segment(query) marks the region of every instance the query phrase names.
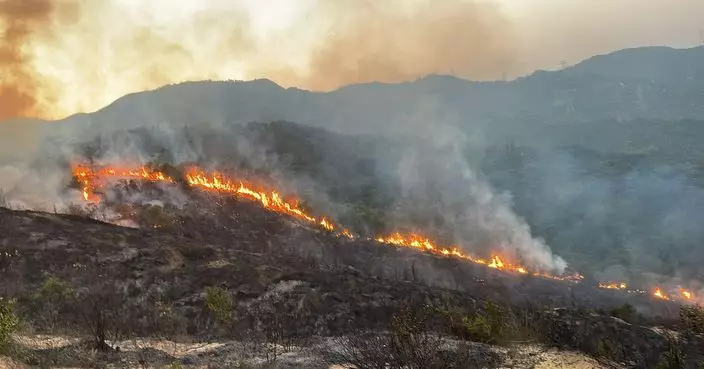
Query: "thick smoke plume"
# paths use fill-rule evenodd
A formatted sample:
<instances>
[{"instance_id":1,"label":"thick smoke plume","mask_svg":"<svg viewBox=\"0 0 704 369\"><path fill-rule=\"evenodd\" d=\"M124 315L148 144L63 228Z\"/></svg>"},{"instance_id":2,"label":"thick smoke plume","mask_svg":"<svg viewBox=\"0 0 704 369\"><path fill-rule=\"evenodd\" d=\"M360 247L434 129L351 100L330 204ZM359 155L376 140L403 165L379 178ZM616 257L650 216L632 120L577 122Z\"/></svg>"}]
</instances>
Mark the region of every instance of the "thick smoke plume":
<instances>
[{"instance_id":1,"label":"thick smoke plume","mask_svg":"<svg viewBox=\"0 0 704 369\"><path fill-rule=\"evenodd\" d=\"M405 81L430 74L449 74L471 79L499 79L505 71L511 69L512 56L510 50L513 39L509 24L497 8L488 4L471 1L444 1L424 2L421 6L405 7L398 1L368 1L344 0L325 3L322 7L324 14L334 14L335 19L342 22L328 33L322 43L313 49L309 68L309 75L303 85L318 90L329 90L344 85L363 82L394 82Z\"/></svg>"},{"instance_id":2,"label":"thick smoke plume","mask_svg":"<svg viewBox=\"0 0 704 369\"><path fill-rule=\"evenodd\" d=\"M567 266L566 261L554 254L544 240L534 237L528 224L513 211L510 195L497 192L471 161L469 155L478 149L475 142L478 137L470 137L453 123L452 115L436 110L437 106L431 104L418 109L414 119L406 122L410 130L423 140L408 139L412 144L408 145L397 165L397 178L401 186L401 197L390 217L393 225L412 228L416 227L422 232L430 231L449 242L461 245L467 251L474 254L497 252L513 260L519 260L525 265L551 273L563 273ZM384 161L389 159L382 157L378 161Z\"/></svg>"},{"instance_id":3,"label":"thick smoke plume","mask_svg":"<svg viewBox=\"0 0 704 369\"><path fill-rule=\"evenodd\" d=\"M172 1L128 2L110 1L0 0L0 21L5 30L0 51L2 90L0 121L13 116L55 118L99 109L126 94L188 80L268 78L282 85L317 90L330 90L347 84L376 81L398 82L433 73L449 73L469 78L496 79L511 66L512 31L498 8L486 3L464 0L408 1L394 0L382 2L349 0L331 2L318 0L296 2L294 7L279 3L267 5L290 9L288 18L264 17L263 5L244 0L229 2L214 1L184 2L177 6Z\"/></svg>"},{"instance_id":4,"label":"thick smoke plume","mask_svg":"<svg viewBox=\"0 0 704 369\"><path fill-rule=\"evenodd\" d=\"M48 0L2 0L0 4L0 18L3 22L2 37L0 44L0 121L16 116L41 115L41 112L34 110L38 91L41 87L38 76L31 66L31 58L26 51L26 44L31 41L35 30L44 26L50 19L53 9L53 4Z\"/></svg>"}]
</instances>

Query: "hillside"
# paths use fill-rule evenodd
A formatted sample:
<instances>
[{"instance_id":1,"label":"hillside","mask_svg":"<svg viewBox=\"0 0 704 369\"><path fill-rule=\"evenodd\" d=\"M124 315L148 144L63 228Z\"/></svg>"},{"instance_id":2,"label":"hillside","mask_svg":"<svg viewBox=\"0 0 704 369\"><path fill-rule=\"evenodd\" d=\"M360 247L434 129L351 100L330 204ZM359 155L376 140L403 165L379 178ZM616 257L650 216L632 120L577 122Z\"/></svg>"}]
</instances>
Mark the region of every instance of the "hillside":
<instances>
[{"instance_id":1,"label":"hillside","mask_svg":"<svg viewBox=\"0 0 704 369\"><path fill-rule=\"evenodd\" d=\"M433 308L447 313L429 315L424 329L444 330L443 314L494 314L486 301L501 305L503 314L499 324L514 325L510 333L492 333L487 337L470 330L465 333L470 340L498 344L496 348L477 346L472 349L472 365L491 366L524 361L519 367L531 367L537 363L519 353L531 349L500 351L521 333L545 345L584 351L590 355L636 367L650 367L666 356L668 338L658 331L595 312L597 308L609 309L627 302L650 305L651 312L676 313L676 306L589 287L531 278L518 278L473 265L366 242L345 241L265 211L249 203L193 194L194 204L162 219L163 230L136 230L118 227L78 217L0 209L0 255L2 283L0 295L17 299L17 310L35 332L93 337L103 331L106 339L125 341L137 337L179 340L190 339L228 340L309 346L323 337L340 337L383 330L406 309ZM38 365L81 365L80 343L55 351L37 350L18 356ZM152 364L176 359L163 353L144 351L138 356ZM696 363L699 357L688 350L693 338L682 338L681 344L688 360ZM120 354L114 353L90 360L120 365ZM183 363L212 363L213 358L188 355ZM642 324L651 320L626 313L618 316ZM458 326L445 333L458 335Z\"/></svg>"}]
</instances>

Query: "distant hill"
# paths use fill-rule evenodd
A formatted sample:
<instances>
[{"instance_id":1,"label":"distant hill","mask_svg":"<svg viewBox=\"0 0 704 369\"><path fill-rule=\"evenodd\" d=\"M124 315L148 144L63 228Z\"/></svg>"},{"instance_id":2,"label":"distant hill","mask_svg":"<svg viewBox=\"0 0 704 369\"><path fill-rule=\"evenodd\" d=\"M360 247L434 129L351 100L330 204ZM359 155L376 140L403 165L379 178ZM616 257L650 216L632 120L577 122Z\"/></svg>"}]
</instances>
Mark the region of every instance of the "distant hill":
<instances>
[{"instance_id":1,"label":"distant hill","mask_svg":"<svg viewBox=\"0 0 704 369\"><path fill-rule=\"evenodd\" d=\"M524 129L526 124L536 125L569 121L653 119L704 119L704 47L679 50L665 47L651 47L625 50L592 58L564 70L548 72L542 71L510 82L472 82L449 76L430 75L412 82L393 84L373 83L347 86L329 93L316 93L293 88L285 89L268 80L257 80L246 82L190 82L167 86L155 90L127 95L96 113L75 115L64 120L61 129L79 128L82 133L93 134L112 128L159 124L175 125L209 123L287 120L346 133L402 133L430 120L455 124L472 132L476 128L491 132L496 122L505 122Z\"/></svg>"}]
</instances>

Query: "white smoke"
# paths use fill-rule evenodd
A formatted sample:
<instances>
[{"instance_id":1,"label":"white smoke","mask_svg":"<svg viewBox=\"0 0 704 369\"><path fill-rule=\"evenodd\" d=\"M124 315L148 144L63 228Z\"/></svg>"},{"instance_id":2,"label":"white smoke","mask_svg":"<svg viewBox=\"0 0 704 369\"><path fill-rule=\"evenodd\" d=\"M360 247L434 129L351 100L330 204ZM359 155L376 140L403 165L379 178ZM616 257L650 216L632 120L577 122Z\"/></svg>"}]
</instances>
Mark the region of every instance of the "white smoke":
<instances>
[{"instance_id":1,"label":"white smoke","mask_svg":"<svg viewBox=\"0 0 704 369\"><path fill-rule=\"evenodd\" d=\"M507 194L497 194L493 187L474 170L466 154L468 148L481 141L481 137L469 137L456 126L448 123L452 117L445 111L440 114L432 114L436 107L429 105L421 108L420 113L413 116L421 119L405 122L412 127L413 134L423 139L406 139L409 144L402 159L398 165L397 172L401 185L403 200L398 204L393 218L398 219L405 225L421 222L432 231L445 232L445 236L470 252L497 251L514 258L531 267L542 271L562 273L568 265L561 257L554 255L544 240L534 237L528 224L512 210L511 197ZM440 116L441 120L432 118Z\"/></svg>"}]
</instances>

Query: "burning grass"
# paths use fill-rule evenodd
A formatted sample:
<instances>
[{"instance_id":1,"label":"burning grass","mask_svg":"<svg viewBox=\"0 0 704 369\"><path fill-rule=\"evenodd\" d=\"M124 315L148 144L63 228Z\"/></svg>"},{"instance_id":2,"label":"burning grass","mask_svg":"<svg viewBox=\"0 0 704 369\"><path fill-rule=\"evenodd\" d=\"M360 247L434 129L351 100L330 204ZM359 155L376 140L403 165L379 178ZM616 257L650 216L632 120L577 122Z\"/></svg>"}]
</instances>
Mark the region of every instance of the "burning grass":
<instances>
[{"instance_id":1,"label":"burning grass","mask_svg":"<svg viewBox=\"0 0 704 369\"><path fill-rule=\"evenodd\" d=\"M193 188L234 196L256 202L266 209L276 213L283 214L333 233L338 236L354 239L360 237L352 234L349 230L334 223L326 216L315 216L301 207L301 201L295 197L284 197L280 192L258 186L247 180L231 178L217 172L208 172L196 167L186 169L184 176L185 183ZM460 259L490 268L510 273L521 274L531 274L535 276L568 281L582 280L580 274L562 276L552 275L539 271L529 271L528 267L507 261L505 257L495 254L487 259L473 256L463 253L458 246L440 246L435 242L423 236L414 233L406 234L396 232L388 236L371 238L379 243L399 247L411 248L441 256ZM90 203L101 202L97 191L107 186L111 181L129 179L160 183L175 183L174 179L163 172L144 166L132 168L112 167L105 167L94 169L84 165L76 165L73 169L73 174L81 186L81 191L85 200Z\"/></svg>"},{"instance_id":2,"label":"burning grass","mask_svg":"<svg viewBox=\"0 0 704 369\"><path fill-rule=\"evenodd\" d=\"M178 179L162 170L144 166L125 167L111 166L95 168L85 165L74 165L73 170L74 177L79 184L83 199L90 204L97 204L102 200L99 192L118 180L135 180L156 183L172 184L181 181L191 188L237 197L257 203L267 210L290 217L345 238L356 239L361 237L353 234L349 230L337 224L324 215L315 215L301 205L301 200L294 196L284 196L278 191L257 184L253 181L240 178L233 178L219 172L208 172L195 166L185 169L182 179ZM418 251L461 260L504 272L519 275L530 275L542 278L577 283L583 281L583 276L577 273L562 275L556 275L532 269L515 261L510 261L504 256L494 251L487 259L464 253L458 245L443 246L421 234L394 232L388 235L367 238L383 245L414 249ZM649 293L654 299L691 303L699 301L692 291L681 288L667 290L662 287L653 287L651 292L630 289L626 282L601 282L596 286L600 288L639 294Z\"/></svg>"}]
</instances>

